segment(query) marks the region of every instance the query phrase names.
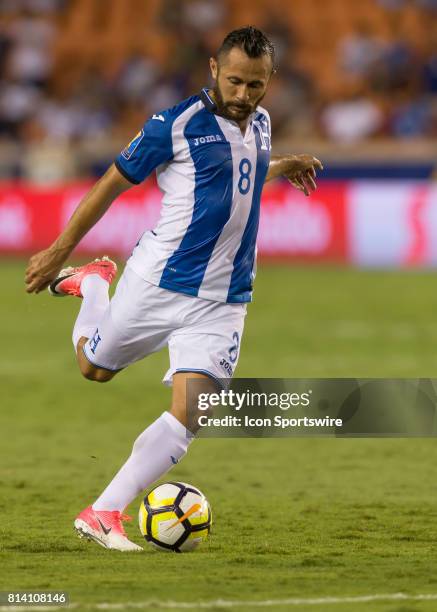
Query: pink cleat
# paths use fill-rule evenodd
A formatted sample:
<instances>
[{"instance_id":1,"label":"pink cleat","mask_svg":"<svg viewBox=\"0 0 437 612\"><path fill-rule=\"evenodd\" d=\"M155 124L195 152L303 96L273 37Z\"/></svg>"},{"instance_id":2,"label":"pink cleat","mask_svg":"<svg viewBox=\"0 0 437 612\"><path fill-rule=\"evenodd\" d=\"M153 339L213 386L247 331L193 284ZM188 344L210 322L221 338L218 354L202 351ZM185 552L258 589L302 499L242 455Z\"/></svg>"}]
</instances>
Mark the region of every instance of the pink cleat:
<instances>
[{"instance_id":1,"label":"pink cleat","mask_svg":"<svg viewBox=\"0 0 437 612\"><path fill-rule=\"evenodd\" d=\"M142 548L128 539L123 526L122 521L131 520L129 516L122 514L118 511L94 511L91 505L78 515L74 522L74 526L79 536L94 541L104 547L121 551L142 551Z\"/></svg>"},{"instance_id":2,"label":"pink cleat","mask_svg":"<svg viewBox=\"0 0 437 612\"><path fill-rule=\"evenodd\" d=\"M62 297L69 295L79 297L83 297L81 291L81 283L87 275L96 274L111 284L114 279L117 272L117 265L106 256L104 256L100 259L95 259L94 261L79 267L69 267L61 270L56 279L49 285L48 290L51 295L57 297Z\"/></svg>"}]
</instances>

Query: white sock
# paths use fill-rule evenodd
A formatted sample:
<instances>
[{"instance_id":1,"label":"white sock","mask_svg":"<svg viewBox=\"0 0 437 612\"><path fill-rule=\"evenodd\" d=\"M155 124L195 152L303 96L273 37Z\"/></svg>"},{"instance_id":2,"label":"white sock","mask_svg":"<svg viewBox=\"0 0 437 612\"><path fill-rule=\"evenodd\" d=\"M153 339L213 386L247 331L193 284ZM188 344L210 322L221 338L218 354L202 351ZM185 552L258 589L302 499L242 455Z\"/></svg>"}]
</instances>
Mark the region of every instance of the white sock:
<instances>
[{"instance_id":1,"label":"white sock","mask_svg":"<svg viewBox=\"0 0 437 612\"><path fill-rule=\"evenodd\" d=\"M193 437L191 433L169 412L165 412L146 429L134 442L132 453L128 459L104 491L92 506L94 510L118 511L122 512L137 495L162 476L176 463L184 456Z\"/></svg>"},{"instance_id":2,"label":"white sock","mask_svg":"<svg viewBox=\"0 0 437 612\"><path fill-rule=\"evenodd\" d=\"M109 296L108 291L109 287L109 283L97 274L90 274L85 277L81 284L81 291L83 298L80 310L73 329L72 337L74 348L76 351L78 341L82 337L90 338L95 332L97 325L109 303Z\"/></svg>"}]
</instances>

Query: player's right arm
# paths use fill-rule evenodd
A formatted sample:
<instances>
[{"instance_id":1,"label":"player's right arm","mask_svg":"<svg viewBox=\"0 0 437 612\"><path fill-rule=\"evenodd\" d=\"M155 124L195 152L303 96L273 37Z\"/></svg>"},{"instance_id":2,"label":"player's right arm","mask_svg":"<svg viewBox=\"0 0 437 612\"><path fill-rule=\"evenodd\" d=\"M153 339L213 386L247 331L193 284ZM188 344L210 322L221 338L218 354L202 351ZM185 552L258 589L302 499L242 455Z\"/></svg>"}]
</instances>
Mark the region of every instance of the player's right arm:
<instances>
[{"instance_id":1,"label":"player's right arm","mask_svg":"<svg viewBox=\"0 0 437 612\"><path fill-rule=\"evenodd\" d=\"M172 129L173 120L177 115L172 108L148 119L143 127L123 150L109 169L80 203L61 235L49 248L38 253L31 258L26 273L26 292L37 293L46 288L57 275L70 254L84 236L104 214L115 199L132 185L141 183L157 166L173 158Z\"/></svg>"},{"instance_id":2,"label":"player's right arm","mask_svg":"<svg viewBox=\"0 0 437 612\"><path fill-rule=\"evenodd\" d=\"M57 275L70 254L80 241L105 213L117 197L132 186L132 182L128 181L113 164L82 200L76 209L64 230L54 243L46 249L36 254L30 258L25 278L27 293L37 293L46 288Z\"/></svg>"}]
</instances>

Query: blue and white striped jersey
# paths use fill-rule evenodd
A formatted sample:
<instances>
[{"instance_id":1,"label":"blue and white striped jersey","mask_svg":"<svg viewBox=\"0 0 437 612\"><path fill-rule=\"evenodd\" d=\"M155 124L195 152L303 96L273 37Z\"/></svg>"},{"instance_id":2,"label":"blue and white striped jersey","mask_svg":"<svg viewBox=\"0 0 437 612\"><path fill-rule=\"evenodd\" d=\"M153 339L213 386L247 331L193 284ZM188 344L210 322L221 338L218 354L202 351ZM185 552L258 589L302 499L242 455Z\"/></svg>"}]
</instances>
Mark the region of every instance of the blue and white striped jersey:
<instances>
[{"instance_id":1,"label":"blue and white striped jersey","mask_svg":"<svg viewBox=\"0 0 437 612\"><path fill-rule=\"evenodd\" d=\"M154 115L145 123L144 127L115 160L116 167L131 183L140 183L156 168L158 185L163 193L161 215L155 230L144 232L127 263L136 273L149 282L166 289L210 300L230 303L251 302L256 262L256 241L259 219L261 194L270 159L270 121L268 113L260 107L250 116L244 137L237 123L215 114L215 105L205 89L200 95L191 97L170 109Z\"/></svg>"}]
</instances>

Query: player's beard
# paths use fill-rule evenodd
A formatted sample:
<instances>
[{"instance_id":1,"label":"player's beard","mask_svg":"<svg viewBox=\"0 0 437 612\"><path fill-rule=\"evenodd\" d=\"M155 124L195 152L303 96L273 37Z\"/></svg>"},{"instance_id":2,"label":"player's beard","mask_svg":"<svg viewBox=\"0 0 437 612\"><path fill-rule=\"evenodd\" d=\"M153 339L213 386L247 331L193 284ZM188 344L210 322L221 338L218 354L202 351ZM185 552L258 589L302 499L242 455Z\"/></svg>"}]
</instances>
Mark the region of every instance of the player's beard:
<instances>
[{"instance_id":1,"label":"player's beard","mask_svg":"<svg viewBox=\"0 0 437 612\"><path fill-rule=\"evenodd\" d=\"M263 98L265 94L259 97L252 105L248 104L244 105L232 102L225 102L217 82L216 80L212 89L214 96L214 100L217 107L217 113L225 118L235 121L243 121L247 119L251 113L255 111L256 108Z\"/></svg>"}]
</instances>

